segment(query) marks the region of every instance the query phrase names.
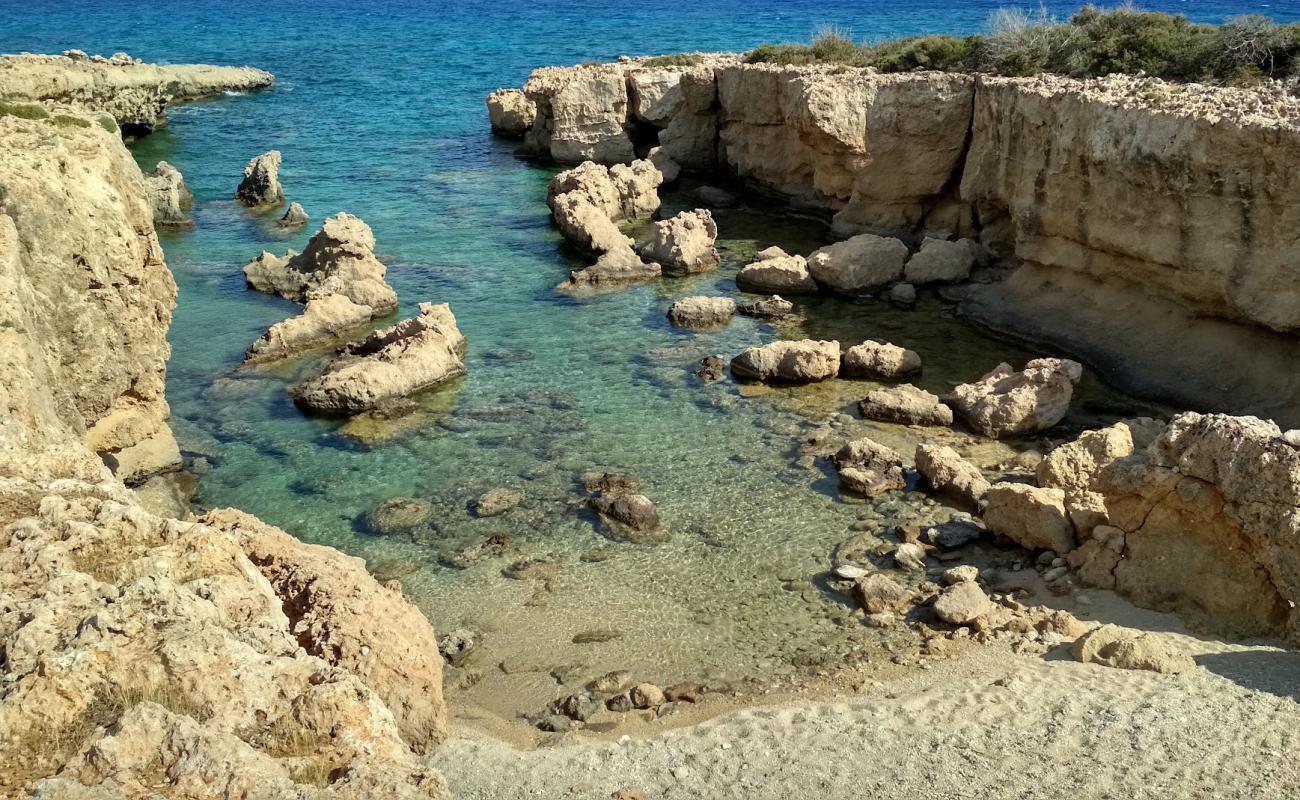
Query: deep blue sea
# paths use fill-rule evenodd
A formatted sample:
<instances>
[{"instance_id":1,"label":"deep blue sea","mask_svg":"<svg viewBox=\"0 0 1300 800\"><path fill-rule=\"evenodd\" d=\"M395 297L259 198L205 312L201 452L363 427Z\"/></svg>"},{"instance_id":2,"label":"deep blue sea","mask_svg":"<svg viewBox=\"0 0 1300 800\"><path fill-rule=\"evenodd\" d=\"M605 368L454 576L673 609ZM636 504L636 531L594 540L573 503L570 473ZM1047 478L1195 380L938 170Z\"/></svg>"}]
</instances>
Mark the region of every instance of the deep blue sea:
<instances>
[{"instance_id":1,"label":"deep blue sea","mask_svg":"<svg viewBox=\"0 0 1300 800\"><path fill-rule=\"evenodd\" d=\"M827 473L798 463L797 440L822 418L851 409L866 385L826 385L799 392L743 390L730 383L704 386L690 372L703 354L730 354L781 335L842 339L884 338L915 348L928 363L921 383L934 391L979 375L1003 359L1022 363L1032 352L983 335L929 296L914 313L872 303L808 300L802 328L781 332L745 318L716 333L689 334L671 329L662 315L677 295L735 291L731 278L748 253L774 243L805 253L827 240L822 224L763 208L719 213L724 268L713 274L576 300L552 290L578 262L561 247L543 202L550 169L514 158L511 143L490 138L483 99L494 88L521 85L533 67L690 50L744 50L764 42L806 41L820 25L833 25L858 39L979 31L1001 0L866 2L778 0L663 0L642 4L547 0L439 3L375 0L124 2L0 2L0 52L124 51L150 62L254 65L277 75L273 90L176 107L169 126L132 146L142 168L164 159L179 167L198 197L194 229L162 236L180 291L172 332L169 392L177 434L202 471L197 500L203 506L239 506L298 535L361 555L384 577L398 576L441 631L464 625L484 635L476 668L483 676L461 699L503 714L546 702L557 691L548 669L563 664L588 673L630 667L647 679L787 674L814 651L857 646L862 627L844 625L848 609L816 587L832 549L862 527L864 508L839 501ZM468 377L426 399L426 410L393 429L357 432L299 414L285 394L290 381L319 366L311 361L271 370L239 370L242 353L270 324L297 312L293 304L245 290L240 269L262 250L299 249L324 218L346 209L370 223L407 315L418 301L449 302L470 342ZM573 503L574 475L593 466L634 472L658 504L672 538L656 546L613 541ZM285 191L313 217L306 230L288 235L230 200L245 162L268 149L282 150ZM377 536L364 525L365 512L394 495L430 500L439 509L433 523L409 536ZM1300 4L1191 0L1145 4L1211 22L1244 12L1300 20ZM1132 411L1138 406L1090 378L1076 405L1076 424ZM477 519L466 510L476 496L498 485L522 490L524 505L500 517ZM502 532L513 542L507 553L458 570L445 564L465 547ZM885 426L876 435L908 448L915 436ZM983 462L994 463L1010 451L972 445ZM1050 13L1068 16L1075 3L1048 2ZM573 636L594 631L598 642L575 646ZM667 208L690 200L666 193Z\"/></svg>"}]
</instances>

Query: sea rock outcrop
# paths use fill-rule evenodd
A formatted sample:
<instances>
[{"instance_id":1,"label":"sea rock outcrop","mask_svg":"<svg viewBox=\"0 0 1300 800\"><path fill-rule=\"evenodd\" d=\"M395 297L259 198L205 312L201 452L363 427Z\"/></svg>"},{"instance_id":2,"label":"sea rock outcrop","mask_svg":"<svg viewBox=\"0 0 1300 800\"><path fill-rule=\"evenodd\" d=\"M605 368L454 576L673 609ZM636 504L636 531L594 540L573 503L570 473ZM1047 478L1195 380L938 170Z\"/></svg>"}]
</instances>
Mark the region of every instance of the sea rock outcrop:
<instances>
[{"instance_id":1,"label":"sea rock outcrop","mask_svg":"<svg viewBox=\"0 0 1300 800\"><path fill-rule=\"evenodd\" d=\"M244 267L245 280L254 289L300 302L306 302L311 292L330 292L343 295L356 304L370 306L376 315L394 310L397 306L397 294L385 281L386 269L374 254L375 238L370 228L359 218L347 213L340 213L326 220L301 254L291 252L282 258L265 252Z\"/></svg>"},{"instance_id":2,"label":"sea rock outcrop","mask_svg":"<svg viewBox=\"0 0 1300 800\"><path fill-rule=\"evenodd\" d=\"M245 363L266 362L299 354L303 351L328 344L370 322L375 315L375 310L370 306L357 304L344 295L332 292L313 291L308 294L307 301L302 314L275 324L258 340L251 345L245 356Z\"/></svg>"},{"instance_id":3,"label":"sea rock outcrop","mask_svg":"<svg viewBox=\"0 0 1300 800\"><path fill-rule=\"evenodd\" d=\"M571 272L568 280L558 285L557 289L568 292L579 292L600 287L608 287L653 280L662 276L662 269L658 264L645 262L629 246L608 251L600 256L592 266Z\"/></svg>"},{"instance_id":4,"label":"sea rock outcrop","mask_svg":"<svg viewBox=\"0 0 1300 800\"><path fill-rule=\"evenodd\" d=\"M690 328L703 328L718 327L729 322L736 313L737 305L733 299L724 297L693 296L674 301L667 313L668 318L673 325Z\"/></svg>"},{"instance_id":5,"label":"sea rock outcrop","mask_svg":"<svg viewBox=\"0 0 1300 800\"><path fill-rule=\"evenodd\" d=\"M71 57L23 54L0 57L0 99L10 101L37 101L58 104L110 116L122 132L134 135L148 132L166 123L165 111L168 105L227 92L247 92L269 87L274 79L270 73L253 68L200 65L155 65L138 63L132 59L84 59Z\"/></svg>"},{"instance_id":6,"label":"sea rock outcrop","mask_svg":"<svg viewBox=\"0 0 1300 800\"><path fill-rule=\"evenodd\" d=\"M284 200L284 192L279 180L279 170L283 158L279 151L273 150L251 159L244 169L243 177L235 193L235 199L244 205L254 207L278 204Z\"/></svg>"},{"instance_id":7,"label":"sea rock outcrop","mask_svg":"<svg viewBox=\"0 0 1300 800\"><path fill-rule=\"evenodd\" d=\"M491 127L494 133L507 137L522 138L532 127L537 115L536 105L519 89L500 89L489 95L486 102L488 108Z\"/></svg>"},{"instance_id":8,"label":"sea rock outcrop","mask_svg":"<svg viewBox=\"0 0 1300 800\"><path fill-rule=\"evenodd\" d=\"M958 385L953 391L950 404L974 430L986 436L997 437L1022 434L1045 430L1060 421L1068 411L1074 386L1082 376L1082 366L1068 359L1044 358L1031 360L1022 371L1017 372L1004 362L974 383Z\"/></svg>"},{"instance_id":9,"label":"sea rock outcrop","mask_svg":"<svg viewBox=\"0 0 1300 800\"><path fill-rule=\"evenodd\" d=\"M911 384L873 390L859 404L860 413L866 419L909 425L944 426L952 425L953 413L937 396Z\"/></svg>"},{"instance_id":10,"label":"sea rock outcrop","mask_svg":"<svg viewBox=\"0 0 1300 800\"><path fill-rule=\"evenodd\" d=\"M922 366L921 358L916 352L890 343L867 340L844 351L841 373L846 377L863 378L878 380L900 380L919 371Z\"/></svg>"},{"instance_id":11,"label":"sea rock outcrop","mask_svg":"<svg viewBox=\"0 0 1300 800\"><path fill-rule=\"evenodd\" d=\"M830 458L838 470L841 487L856 494L871 497L885 492L901 490L905 487L904 469L901 457L893 450L866 437L847 443Z\"/></svg>"},{"instance_id":12,"label":"sea rock outcrop","mask_svg":"<svg viewBox=\"0 0 1300 800\"><path fill-rule=\"evenodd\" d=\"M758 253L755 261L748 264L738 271L736 281L738 288L744 291L760 293L795 294L806 294L818 292L818 287L809 270L806 259L802 256L787 254L779 248L773 247Z\"/></svg>"},{"instance_id":13,"label":"sea rock outcrop","mask_svg":"<svg viewBox=\"0 0 1300 800\"><path fill-rule=\"evenodd\" d=\"M665 273L678 275L709 271L717 268L720 262L719 255L714 245L719 232L710 211L702 208L692 211L684 211L666 220L656 222L653 236L641 250L642 258L660 264Z\"/></svg>"},{"instance_id":14,"label":"sea rock outcrop","mask_svg":"<svg viewBox=\"0 0 1300 800\"><path fill-rule=\"evenodd\" d=\"M298 405L320 412L342 414L354 414L374 409L392 401L433 387L466 373L462 360L467 344L448 305L421 303L418 315L370 335L344 348L321 374L307 380L291 391Z\"/></svg>"},{"instance_id":15,"label":"sea rock outcrop","mask_svg":"<svg viewBox=\"0 0 1300 800\"><path fill-rule=\"evenodd\" d=\"M838 341L799 340L795 341L780 341L759 347L749 348L731 360L731 371L739 378L752 380L797 383L811 383L835 377L838 373L840 364L840 347Z\"/></svg>"},{"instance_id":16,"label":"sea rock outcrop","mask_svg":"<svg viewBox=\"0 0 1300 800\"><path fill-rule=\"evenodd\" d=\"M188 215L194 204L194 195L185 183L181 172L165 161L160 161L152 172L146 174L145 179L149 190L155 225L174 226L182 226L193 224Z\"/></svg>"},{"instance_id":17,"label":"sea rock outcrop","mask_svg":"<svg viewBox=\"0 0 1300 800\"><path fill-rule=\"evenodd\" d=\"M836 292L851 295L866 294L901 279L908 254L907 246L901 240L870 234L862 234L819 249L807 257L808 271L818 283Z\"/></svg>"},{"instance_id":18,"label":"sea rock outcrop","mask_svg":"<svg viewBox=\"0 0 1300 800\"><path fill-rule=\"evenodd\" d=\"M1076 640L1072 646L1072 654L1076 661L1122 669L1145 670L1168 674L1177 674L1196 670L1196 665L1192 658L1160 634L1131 630L1110 623L1096 628Z\"/></svg>"},{"instance_id":19,"label":"sea rock outcrop","mask_svg":"<svg viewBox=\"0 0 1300 800\"><path fill-rule=\"evenodd\" d=\"M1135 446L1129 426L1123 422L1106 428L1084 432L1074 441L1060 446L1050 452L1036 467L1036 477L1040 486L1056 487L1064 491L1067 511L1080 539L1087 539L1097 526L1108 522L1104 497L1094 489L1093 483L1098 472L1115 461L1134 454Z\"/></svg>"},{"instance_id":20,"label":"sea rock outcrop","mask_svg":"<svg viewBox=\"0 0 1300 800\"><path fill-rule=\"evenodd\" d=\"M609 168L588 160L577 167L557 174L549 183L547 202L558 228L565 238L584 249L597 254L630 249L633 241L618 228L617 222L649 216L659 207L658 187L663 177L649 161L634 161L630 165L618 164Z\"/></svg>"}]
</instances>

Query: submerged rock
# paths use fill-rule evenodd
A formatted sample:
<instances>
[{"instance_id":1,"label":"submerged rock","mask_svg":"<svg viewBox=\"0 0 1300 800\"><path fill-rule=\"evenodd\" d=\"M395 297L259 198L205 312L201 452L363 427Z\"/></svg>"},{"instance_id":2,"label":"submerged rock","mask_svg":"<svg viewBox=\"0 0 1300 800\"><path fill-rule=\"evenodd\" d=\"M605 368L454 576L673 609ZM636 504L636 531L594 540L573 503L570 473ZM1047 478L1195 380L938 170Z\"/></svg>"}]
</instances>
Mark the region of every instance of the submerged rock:
<instances>
[{"instance_id":1,"label":"submerged rock","mask_svg":"<svg viewBox=\"0 0 1300 800\"><path fill-rule=\"evenodd\" d=\"M903 308L911 308L917 301L917 290L911 283L898 283L891 287L887 296L889 301L894 305Z\"/></svg>"},{"instance_id":2,"label":"submerged rock","mask_svg":"<svg viewBox=\"0 0 1300 800\"><path fill-rule=\"evenodd\" d=\"M645 259L660 264L666 274L689 274L709 271L717 268L720 262L719 255L714 245L718 231L710 211L702 209L684 211L666 220L656 222L652 239L642 248L641 254Z\"/></svg>"},{"instance_id":3,"label":"submerged rock","mask_svg":"<svg viewBox=\"0 0 1300 800\"><path fill-rule=\"evenodd\" d=\"M164 161L159 161L153 171L145 174L145 178L153 210L154 225L173 226L181 226L193 224L188 215L194 205L194 195L185 183L182 175L175 167Z\"/></svg>"},{"instance_id":4,"label":"submerged rock","mask_svg":"<svg viewBox=\"0 0 1300 800\"><path fill-rule=\"evenodd\" d=\"M902 279L904 264L908 255L907 246L899 240L870 234L862 234L815 251L807 260L809 272L817 282L839 293L853 295L865 294Z\"/></svg>"},{"instance_id":5,"label":"submerged rock","mask_svg":"<svg viewBox=\"0 0 1300 800\"><path fill-rule=\"evenodd\" d=\"M235 199L246 206L254 207L278 204L284 200L284 192L277 176L282 162L281 152L273 150L251 159L244 170L243 178L235 193Z\"/></svg>"},{"instance_id":6,"label":"submerged rock","mask_svg":"<svg viewBox=\"0 0 1300 800\"><path fill-rule=\"evenodd\" d=\"M657 264L644 262L629 245L603 253L592 266L571 272L568 281L557 285L557 290L572 292L579 292L585 289L613 286L654 280L662 276L661 267Z\"/></svg>"},{"instance_id":7,"label":"submerged rock","mask_svg":"<svg viewBox=\"0 0 1300 800\"><path fill-rule=\"evenodd\" d=\"M486 100L492 132L498 135L515 138L521 138L532 128L537 112L536 104L518 89L499 89L488 96Z\"/></svg>"},{"instance_id":8,"label":"submerged rock","mask_svg":"<svg viewBox=\"0 0 1300 800\"><path fill-rule=\"evenodd\" d=\"M866 340L860 344L850 347L844 352L842 368L842 374L846 377L866 378L880 380L897 380L919 371L923 365L917 352L896 345L870 340Z\"/></svg>"},{"instance_id":9,"label":"submerged rock","mask_svg":"<svg viewBox=\"0 0 1300 800\"><path fill-rule=\"evenodd\" d=\"M285 213L277 223L281 228L288 228L299 227L305 224L309 221L309 217L302 206L296 202L292 202Z\"/></svg>"},{"instance_id":10,"label":"submerged rock","mask_svg":"<svg viewBox=\"0 0 1300 800\"><path fill-rule=\"evenodd\" d=\"M297 355L304 351L330 343L370 322L374 315L374 309L366 305L358 305L343 295L330 292L311 291L308 295L306 305L302 314L273 325L260 339L252 344L245 355L245 363L258 363Z\"/></svg>"},{"instance_id":11,"label":"submerged rock","mask_svg":"<svg viewBox=\"0 0 1300 800\"><path fill-rule=\"evenodd\" d=\"M743 291L760 293L807 294L818 292L818 287L810 272L806 261L802 256L786 254L778 248L773 247L759 253L755 261L742 268L736 275L737 286Z\"/></svg>"},{"instance_id":12,"label":"submerged rock","mask_svg":"<svg viewBox=\"0 0 1300 800\"><path fill-rule=\"evenodd\" d=\"M1023 371L1017 372L1004 362L976 382L957 386L954 390L950 404L974 430L986 436L997 437L1037 432L1052 427L1064 417L1068 410L1074 386L1081 378L1083 368L1076 362L1064 359L1044 358L1030 361Z\"/></svg>"},{"instance_id":13,"label":"submerged rock","mask_svg":"<svg viewBox=\"0 0 1300 800\"><path fill-rule=\"evenodd\" d=\"M343 349L321 374L309 379L292 390L295 401L306 408L323 412L353 414L375 408L385 403L423 391L467 372L460 356L465 352L466 342L448 305L421 303L417 316L375 333Z\"/></svg>"},{"instance_id":14,"label":"submerged rock","mask_svg":"<svg viewBox=\"0 0 1300 800\"><path fill-rule=\"evenodd\" d=\"M838 341L799 340L795 341L780 341L759 347L750 348L734 358L731 363L732 372L739 378L764 381L799 383L807 383L820 381L835 377L838 373L840 364L840 347Z\"/></svg>"},{"instance_id":15,"label":"submerged rock","mask_svg":"<svg viewBox=\"0 0 1300 800\"><path fill-rule=\"evenodd\" d=\"M859 404L860 413L866 419L909 425L948 426L953 422L952 411L936 396L910 384L873 390Z\"/></svg>"},{"instance_id":16,"label":"submerged rock","mask_svg":"<svg viewBox=\"0 0 1300 800\"><path fill-rule=\"evenodd\" d=\"M430 501L407 497L393 497L382 502L366 515L366 526L376 534L385 535L400 534L427 524L433 518L434 508Z\"/></svg>"},{"instance_id":17,"label":"submerged rock","mask_svg":"<svg viewBox=\"0 0 1300 800\"><path fill-rule=\"evenodd\" d=\"M904 587L884 573L874 573L856 581L853 587L853 594L859 605L869 614L877 614L890 612L897 613L905 612L910 607L915 596L914 592Z\"/></svg>"},{"instance_id":18,"label":"submerged rock","mask_svg":"<svg viewBox=\"0 0 1300 800\"><path fill-rule=\"evenodd\" d=\"M657 530L660 526L660 519L657 509L652 501L644 495L619 493L611 496L602 494L590 499L589 504L593 510L637 532L648 532Z\"/></svg>"},{"instance_id":19,"label":"submerged rock","mask_svg":"<svg viewBox=\"0 0 1300 800\"><path fill-rule=\"evenodd\" d=\"M674 302L666 314L672 324L679 327L696 328L719 327L729 322L736 312L737 304L732 298L719 297L694 296L681 299Z\"/></svg>"},{"instance_id":20,"label":"submerged rock","mask_svg":"<svg viewBox=\"0 0 1300 800\"><path fill-rule=\"evenodd\" d=\"M904 279L912 284L951 283L966 280L982 252L982 248L978 243L968 239L953 241L926 237L919 251L907 261L904 271Z\"/></svg>"},{"instance_id":21,"label":"submerged rock","mask_svg":"<svg viewBox=\"0 0 1300 800\"><path fill-rule=\"evenodd\" d=\"M695 371L695 375L705 381L710 383L715 382L724 378L726 373L726 363L723 357L716 355L711 355L701 359L698 366Z\"/></svg>"},{"instance_id":22,"label":"submerged rock","mask_svg":"<svg viewBox=\"0 0 1300 800\"><path fill-rule=\"evenodd\" d=\"M375 238L369 226L360 219L350 214L341 213L326 220L301 254L290 253L284 258L265 252L244 267L245 280L254 289L304 303L312 291L337 293L360 305L370 306L377 316L397 308L397 294L385 281L386 268L374 255Z\"/></svg>"},{"instance_id":23,"label":"submerged rock","mask_svg":"<svg viewBox=\"0 0 1300 800\"><path fill-rule=\"evenodd\" d=\"M831 457L832 463L838 468L841 487L858 495L870 497L890 491L902 490L906 486L902 459L894 450L865 437L847 443Z\"/></svg>"},{"instance_id":24,"label":"submerged rock","mask_svg":"<svg viewBox=\"0 0 1300 800\"><path fill-rule=\"evenodd\" d=\"M474 513L480 517L489 517L499 515L519 505L523 500L523 494L516 490L502 487L490 490L478 498L474 504Z\"/></svg>"}]
</instances>

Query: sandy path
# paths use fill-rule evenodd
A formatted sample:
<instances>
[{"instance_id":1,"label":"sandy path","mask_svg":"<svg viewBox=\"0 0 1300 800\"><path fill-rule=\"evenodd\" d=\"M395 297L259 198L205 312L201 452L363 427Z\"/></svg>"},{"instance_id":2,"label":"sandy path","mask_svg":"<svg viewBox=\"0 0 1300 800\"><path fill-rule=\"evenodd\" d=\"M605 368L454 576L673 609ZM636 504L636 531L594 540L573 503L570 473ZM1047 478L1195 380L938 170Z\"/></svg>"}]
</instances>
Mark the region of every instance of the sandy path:
<instances>
[{"instance_id":1,"label":"sandy path","mask_svg":"<svg viewBox=\"0 0 1300 800\"><path fill-rule=\"evenodd\" d=\"M746 710L652 738L619 743L583 741L524 752L482 734L461 730L434 758L460 800L526 798L604 798L621 787L638 784L652 800L819 798L932 798L1027 799L1234 798L1268 800L1300 797L1300 653L1180 639L1201 665L1193 674L1169 676L1012 655L1001 648L989 648L841 702L807 702Z\"/></svg>"}]
</instances>

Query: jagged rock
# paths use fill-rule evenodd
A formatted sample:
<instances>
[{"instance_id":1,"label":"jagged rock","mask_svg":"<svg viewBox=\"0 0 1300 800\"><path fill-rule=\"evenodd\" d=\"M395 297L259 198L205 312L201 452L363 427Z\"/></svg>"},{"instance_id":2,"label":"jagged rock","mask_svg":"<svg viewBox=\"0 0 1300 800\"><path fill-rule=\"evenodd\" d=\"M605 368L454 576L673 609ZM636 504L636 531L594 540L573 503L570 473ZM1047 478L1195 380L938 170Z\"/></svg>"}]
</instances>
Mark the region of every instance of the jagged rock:
<instances>
[{"instance_id":1,"label":"jagged rock","mask_svg":"<svg viewBox=\"0 0 1300 800\"><path fill-rule=\"evenodd\" d=\"M1046 358L1031 360L1023 371L1017 372L1004 362L976 382L957 386L949 403L973 429L985 436L997 437L1035 432L1050 428L1062 419L1068 410L1074 386L1082 376L1082 367L1076 362L1064 359Z\"/></svg>"},{"instance_id":2,"label":"jagged rock","mask_svg":"<svg viewBox=\"0 0 1300 800\"><path fill-rule=\"evenodd\" d=\"M964 459L950 447L924 443L917 446L914 458L916 469L935 492L949 496L962 502L968 507L977 507L990 485L978 468Z\"/></svg>"},{"instance_id":3,"label":"jagged rock","mask_svg":"<svg viewBox=\"0 0 1300 800\"><path fill-rule=\"evenodd\" d=\"M883 573L874 573L854 583L853 594L859 605L869 614L876 614L889 612L903 613L910 607L915 596L914 592L904 587Z\"/></svg>"},{"instance_id":4,"label":"jagged rock","mask_svg":"<svg viewBox=\"0 0 1300 800\"><path fill-rule=\"evenodd\" d=\"M702 209L683 211L669 219L656 222L652 239L642 248L642 256L647 260L659 263L666 274L691 274L716 269L720 262L718 253L714 246L718 231L710 211Z\"/></svg>"},{"instance_id":5,"label":"jagged rock","mask_svg":"<svg viewBox=\"0 0 1300 800\"><path fill-rule=\"evenodd\" d=\"M737 312L743 315L768 320L780 320L792 314L794 309L794 304L778 295L774 294L764 299L742 301L737 304Z\"/></svg>"},{"instance_id":6,"label":"jagged rock","mask_svg":"<svg viewBox=\"0 0 1300 800\"><path fill-rule=\"evenodd\" d=\"M818 292L818 288L809 271L806 260L800 255L787 255L778 248L773 247L759 253L755 261L742 268L736 275L737 286L743 291L759 293L806 294Z\"/></svg>"},{"instance_id":7,"label":"jagged rock","mask_svg":"<svg viewBox=\"0 0 1300 800\"><path fill-rule=\"evenodd\" d=\"M891 449L864 437L847 443L831 457L831 461L838 468L841 486L851 492L869 497L889 491L902 490L905 486L905 477L901 457Z\"/></svg>"},{"instance_id":8,"label":"jagged rock","mask_svg":"<svg viewBox=\"0 0 1300 800\"><path fill-rule=\"evenodd\" d=\"M935 614L944 622L954 625L970 625L987 616L994 607L988 597L973 579L968 579L963 575L950 585L940 595L934 605Z\"/></svg>"},{"instance_id":9,"label":"jagged rock","mask_svg":"<svg viewBox=\"0 0 1300 800\"><path fill-rule=\"evenodd\" d=\"M840 367L840 350L838 341L799 340L795 341L780 341L759 347L750 348L734 358L731 363L732 372L739 378L766 381L805 383L820 381L835 377Z\"/></svg>"},{"instance_id":10,"label":"jagged rock","mask_svg":"<svg viewBox=\"0 0 1300 800\"><path fill-rule=\"evenodd\" d=\"M810 274L819 283L839 293L857 295L868 293L901 279L908 251L904 243L896 239L867 234L862 234L817 250L808 257L807 263Z\"/></svg>"},{"instance_id":11,"label":"jagged rock","mask_svg":"<svg viewBox=\"0 0 1300 800\"><path fill-rule=\"evenodd\" d=\"M329 343L370 322L375 313L372 307L355 303L343 295L330 292L310 291L302 314L273 325L262 337L251 345L245 356L245 363L259 363L292 356Z\"/></svg>"},{"instance_id":12,"label":"jagged rock","mask_svg":"<svg viewBox=\"0 0 1300 800\"><path fill-rule=\"evenodd\" d=\"M299 227L306 224L310 219L304 208L297 202L292 202L277 224L283 228L288 228Z\"/></svg>"},{"instance_id":13,"label":"jagged rock","mask_svg":"<svg viewBox=\"0 0 1300 800\"><path fill-rule=\"evenodd\" d=\"M901 379L920 370L922 365L920 356L913 351L888 343L867 340L846 350L843 357L842 372L844 376L880 380L896 380Z\"/></svg>"},{"instance_id":14,"label":"jagged rock","mask_svg":"<svg viewBox=\"0 0 1300 800\"><path fill-rule=\"evenodd\" d=\"M355 414L428 389L466 373L466 369L460 357L465 351L466 343L447 304L421 303L417 316L375 333L343 349L321 374L304 382L292 390L295 401L306 408L329 413Z\"/></svg>"},{"instance_id":15,"label":"jagged rock","mask_svg":"<svg viewBox=\"0 0 1300 800\"><path fill-rule=\"evenodd\" d=\"M1080 538L1087 538L1096 526L1107 523L1108 515L1103 497L1092 489L1093 478L1103 467L1134 453L1134 443L1129 427L1122 422L1106 428L1083 433L1075 441L1056 448L1036 466L1036 476L1040 486L1053 486L1063 489L1066 495L1066 508Z\"/></svg>"},{"instance_id":16,"label":"jagged rock","mask_svg":"<svg viewBox=\"0 0 1300 800\"><path fill-rule=\"evenodd\" d=\"M1194 670L1196 665L1193 659L1159 634L1130 630L1110 623L1094 629L1076 640L1072 647L1072 653L1076 661L1097 664L1120 669L1144 670L1168 674L1177 674Z\"/></svg>"},{"instance_id":17,"label":"jagged rock","mask_svg":"<svg viewBox=\"0 0 1300 800\"><path fill-rule=\"evenodd\" d=\"M521 138L532 128L537 112L536 104L518 89L499 89L488 96L486 101L492 131L498 135L516 138Z\"/></svg>"},{"instance_id":18,"label":"jagged rock","mask_svg":"<svg viewBox=\"0 0 1300 800\"><path fill-rule=\"evenodd\" d=\"M926 237L919 251L908 260L904 269L904 279L912 284L951 283L967 280L979 257L982 248L977 242L967 239L952 241Z\"/></svg>"},{"instance_id":19,"label":"jagged rock","mask_svg":"<svg viewBox=\"0 0 1300 800\"><path fill-rule=\"evenodd\" d=\"M376 316L397 308L397 293L385 282L386 268L374 255L375 238L370 228L360 219L350 214L341 213L326 220L301 254L291 252L284 258L265 252L244 267L245 280L254 289L304 303L311 292L331 292L345 296L355 304L370 306Z\"/></svg>"},{"instance_id":20,"label":"jagged rock","mask_svg":"<svg viewBox=\"0 0 1300 800\"><path fill-rule=\"evenodd\" d=\"M246 206L264 206L278 204L284 200L284 194L278 175L282 160L281 152L273 150L252 159L245 168L242 180L235 193L235 199Z\"/></svg>"},{"instance_id":21,"label":"jagged rock","mask_svg":"<svg viewBox=\"0 0 1300 800\"><path fill-rule=\"evenodd\" d=\"M374 532L381 535L391 535L408 531L426 524L433 518L434 508L430 501L406 497L393 497L382 502L366 515L366 525Z\"/></svg>"},{"instance_id":22,"label":"jagged rock","mask_svg":"<svg viewBox=\"0 0 1300 800\"><path fill-rule=\"evenodd\" d=\"M593 287L614 286L657 279L663 275L659 264L644 262L629 245L603 253L592 266L571 272L569 280L557 286L558 290L574 292Z\"/></svg>"},{"instance_id":23,"label":"jagged rock","mask_svg":"<svg viewBox=\"0 0 1300 800\"><path fill-rule=\"evenodd\" d=\"M145 176L153 209L154 225L181 226L192 224L189 214L194 204L194 195L185 183L182 174L168 162L160 161L152 172Z\"/></svg>"},{"instance_id":24,"label":"jagged rock","mask_svg":"<svg viewBox=\"0 0 1300 800\"><path fill-rule=\"evenodd\" d=\"M588 160L577 167L557 174L548 185L547 204L562 235L578 246L597 254L632 247L632 240L618 228L617 222L647 216L659 208L658 188L663 177L650 161L634 161L630 165L618 164L609 168Z\"/></svg>"},{"instance_id":25,"label":"jagged rock","mask_svg":"<svg viewBox=\"0 0 1300 800\"><path fill-rule=\"evenodd\" d=\"M519 505L523 500L523 494L516 490L505 488L496 488L485 493L476 500L474 506L474 513L480 517L489 517L501 514Z\"/></svg>"},{"instance_id":26,"label":"jagged rock","mask_svg":"<svg viewBox=\"0 0 1300 800\"><path fill-rule=\"evenodd\" d=\"M667 317L674 326L692 328L705 328L722 326L729 322L736 313L737 305L733 298L696 296L681 299L674 302L667 312Z\"/></svg>"},{"instance_id":27,"label":"jagged rock","mask_svg":"<svg viewBox=\"0 0 1300 800\"><path fill-rule=\"evenodd\" d=\"M1060 554L1068 553L1075 548L1074 532L1064 506L1065 496L1061 489L1033 487L1023 484L1000 483L990 486L985 492L983 498L985 505L983 520L990 530L1006 537L1029 550L1050 550Z\"/></svg>"},{"instance_id":28,"label":"jagged rock","mask_svg":"<svg viewBox=\"0 0 1300 800\"><path fill-rule=\"evenodd\" d=\"M695 372L696 376L709 383L715 382L725 377L726 363L722 356L713 355L702 358Z\"/></svg>"},{"instance_id":29,"label":"jagged rock","mask_svg":"<svg viewBox=\"0 0 1300 800\"><path fill-rule=\"evenodd\" d=\"M910 384L873 390L859 404L860 413L866 419L909 425L948 426L953 422L952 412L938 397Z\"/></svg>"},{"instance_id":30,"label":"jagged rock","mask_svg":"<svg viewBox=\"0 0 1300 800\"><path fill-rule=\"evenodd\" d=\"M988 531L981 522L972 518L955 517L948 521L922 530L922 540L940 550L949 551L958 549L981 539Z\"/></svg>"},{"instance_id":31,"label":"jagged rock","mask_svg":"<svg viewBox=\"0 0 1300 800\"><path fill-rule=\"evenodd\" d=\"M632 687L628 692L634 709L647 709L656 708L663 704L665 697L662 689L654 684L641 683Z\"/></svg>"}]
</instances>

